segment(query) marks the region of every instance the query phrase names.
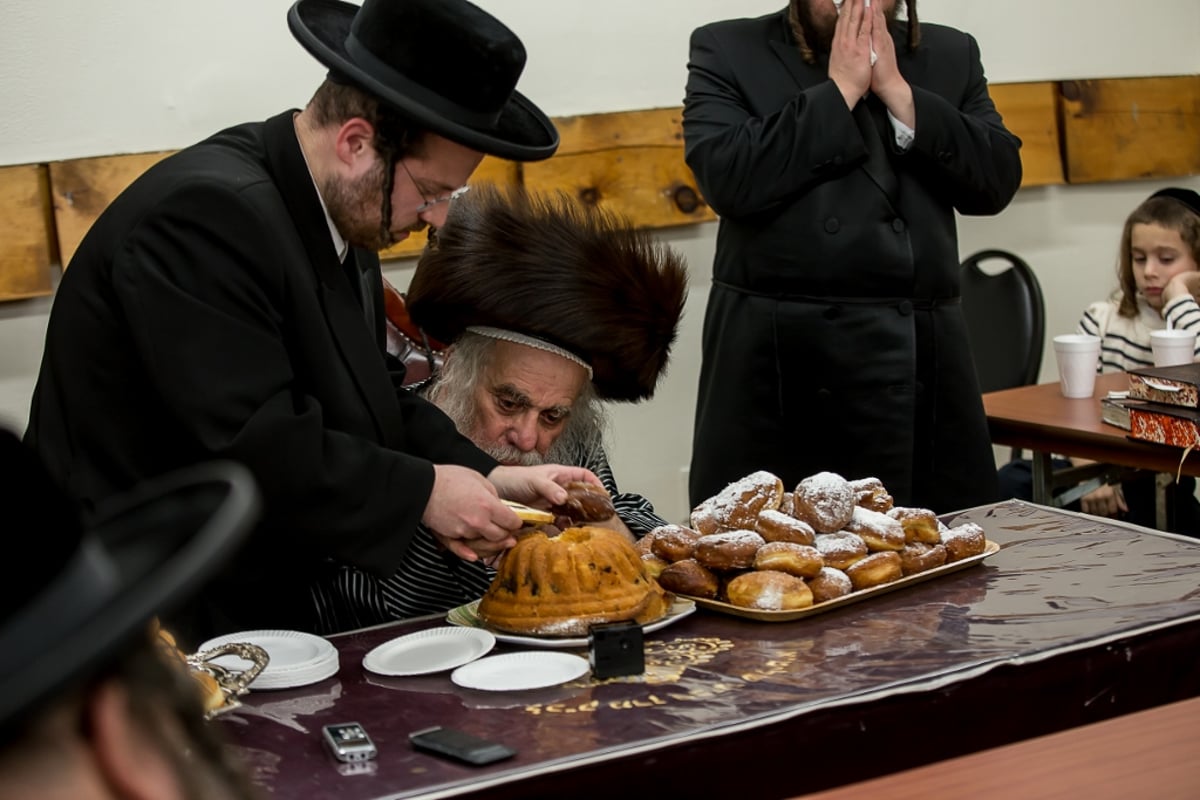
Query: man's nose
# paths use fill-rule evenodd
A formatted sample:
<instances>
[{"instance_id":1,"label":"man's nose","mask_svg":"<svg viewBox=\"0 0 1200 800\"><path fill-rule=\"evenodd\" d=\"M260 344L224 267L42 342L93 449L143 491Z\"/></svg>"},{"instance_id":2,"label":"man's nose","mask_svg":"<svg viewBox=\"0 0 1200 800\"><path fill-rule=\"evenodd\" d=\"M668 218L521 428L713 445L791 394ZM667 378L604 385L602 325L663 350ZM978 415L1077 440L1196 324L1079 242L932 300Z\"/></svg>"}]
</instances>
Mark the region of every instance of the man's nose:
<instances>
[{"instance_id":1,"label":"man's nose","mask_svg":"<svg viewBox=\"0 0 1200 800\"><path fill-rule=\"evenodd\" d=\"M435 229L443 227L447 218L449 207L448 203L442 202L435 205L418 215L419 219Z\"/></svg>"},{"instance_id":2,"label":"man's nose","mask_svg":"<svg viewBox=\"0 0 1200 800\"><path fill-rule=\"evenodd\" d=\"M530 415L521 417L512 423L509 429L509 443L523 452L530 452L535 449L538 437L537 423L536 416Z\"/></svg>"}]
</instances>

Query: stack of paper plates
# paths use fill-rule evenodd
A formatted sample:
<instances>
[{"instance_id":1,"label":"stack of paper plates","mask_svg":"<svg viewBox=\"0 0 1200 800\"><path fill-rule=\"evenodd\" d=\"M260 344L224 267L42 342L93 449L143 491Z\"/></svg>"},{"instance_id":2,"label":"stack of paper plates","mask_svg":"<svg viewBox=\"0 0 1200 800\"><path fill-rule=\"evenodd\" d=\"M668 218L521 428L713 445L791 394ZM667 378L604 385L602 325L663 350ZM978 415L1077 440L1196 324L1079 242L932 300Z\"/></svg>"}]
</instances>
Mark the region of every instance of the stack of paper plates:
<instances>
[{"instance_id":1,"label":"stack of paper plates","mask_svg":"<svg viewBox=\"0 0 1200 800\"><path fill-rule=\"evenodd\" d=\"M203 643L200 648L201 652L234 642L250 643L263 648L270 657L269 663L249 686L254 690L295 688L318 682L336 674L340 666L337 649L324 638L303 632L282 630L257 630L224 635ZM233 670L243 670L252 665L237 656L223 656L212 660L217 664Z\"/></svg>"}]
</instances>

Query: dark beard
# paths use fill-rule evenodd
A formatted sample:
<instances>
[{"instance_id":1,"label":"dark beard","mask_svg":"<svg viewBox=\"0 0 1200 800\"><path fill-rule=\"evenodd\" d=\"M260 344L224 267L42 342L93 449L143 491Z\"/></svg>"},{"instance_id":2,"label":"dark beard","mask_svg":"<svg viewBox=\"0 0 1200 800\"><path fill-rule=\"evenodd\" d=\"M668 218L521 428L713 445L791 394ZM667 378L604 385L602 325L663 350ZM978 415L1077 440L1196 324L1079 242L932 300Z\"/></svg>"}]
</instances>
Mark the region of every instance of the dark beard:
<instances>
[{"instance_id":1,"label":"dark beard","mask_svg":"<svg viewBox=\"0 0 1200 800\"><path fill-rule=\"evenodd\" d=\"M378 218L382 211L381 194L384 178L382 162L377 161L371 170L355 179L346 182L334 180L321 188L322 196L334 225L351 246L379 251L388 248L394 241L387 227L371 221Z\"/></svg>"}]
</instances>

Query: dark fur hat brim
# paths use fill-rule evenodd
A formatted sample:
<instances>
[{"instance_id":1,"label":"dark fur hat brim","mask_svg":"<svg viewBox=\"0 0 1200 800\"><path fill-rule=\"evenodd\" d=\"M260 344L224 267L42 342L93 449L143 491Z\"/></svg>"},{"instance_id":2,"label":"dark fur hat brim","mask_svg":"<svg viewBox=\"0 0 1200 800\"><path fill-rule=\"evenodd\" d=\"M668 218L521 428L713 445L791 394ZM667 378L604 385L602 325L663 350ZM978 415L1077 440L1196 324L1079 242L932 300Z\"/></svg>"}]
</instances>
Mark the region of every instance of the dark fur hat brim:
<instances>
[{"instance_id":1,"label":"dark fur hat brim","mask_svg":"<svg viewBox=\"0 0 1200 800\"><path fill-rule=\"evenodd\" d=\"M452 203L446 223L420 260L407 293L412 319L438 340L453 342L470 326L491 326L515 331L551 342L578 355L592 367L597 395L607 400L635 401L651 397L668 361L687 296L686 268L680 256L617 214L580 205L565 194L535 195L516 189L504 193L485 184Z\"/></svg>"}]
</instances>

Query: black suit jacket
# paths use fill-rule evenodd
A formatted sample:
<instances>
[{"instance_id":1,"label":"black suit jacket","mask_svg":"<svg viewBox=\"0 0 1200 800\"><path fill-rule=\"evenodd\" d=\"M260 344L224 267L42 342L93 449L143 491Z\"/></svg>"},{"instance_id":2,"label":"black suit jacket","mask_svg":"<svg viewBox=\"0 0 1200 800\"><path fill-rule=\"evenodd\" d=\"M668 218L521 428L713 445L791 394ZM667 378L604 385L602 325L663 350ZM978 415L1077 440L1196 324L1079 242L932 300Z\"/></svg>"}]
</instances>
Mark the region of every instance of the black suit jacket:
<instances>
[{"instance_id":1,"label":"black suit jacket","mask_svg":"<svg viewBox=\"0 0 1200 800\"><path fill-rule=\"evenodd\" d=\"M200 635L234 627L312 627L308 586L331 558L389 576L400 565L432 489L434 463L459 463L487 473L497 464L458 433L441 411L399 386L400 377L385 366L379 262L376 254L358 249L341 265L288 112L267 121L228 129L165 160L137 180L104 211L79 247L56 294L26 436L62 483L89 508L148 477L205 459L230 458L250 466L265 496L265 516L254 538L197 607L204 617L186 622ZM366 271L375 326L366 323L357 270Z\"/></svg>"},{"instance_id":2,"label":"black suit jacket","mask_svg":"<svg viewBox=\"0 0 1200 800\"><path fill-rule=\"evenodd\" d=\"M993 214L1004 208L1020 185L1019 140L1007 131L989 96L976 44L969 34L924 23L920 49L907 52L905 23L893 33L900 71L913 87L916 116L915 139L905 153L897 150L884 106L871 95L850 111L827 73L828 58L805 64L782 12L755 19L730 20L698 28L692 37L683 123L686 157L708 202L721 217L703 337L703 355L691 472L691 499L694 504L755 469L775 470L790 485L815 471L832 470L850 478L878 476L902 503L921 504L941 511L991 500L995 490L994 465L958 298L958 251L954 213Z\"/></svg>"}]
</instances>

